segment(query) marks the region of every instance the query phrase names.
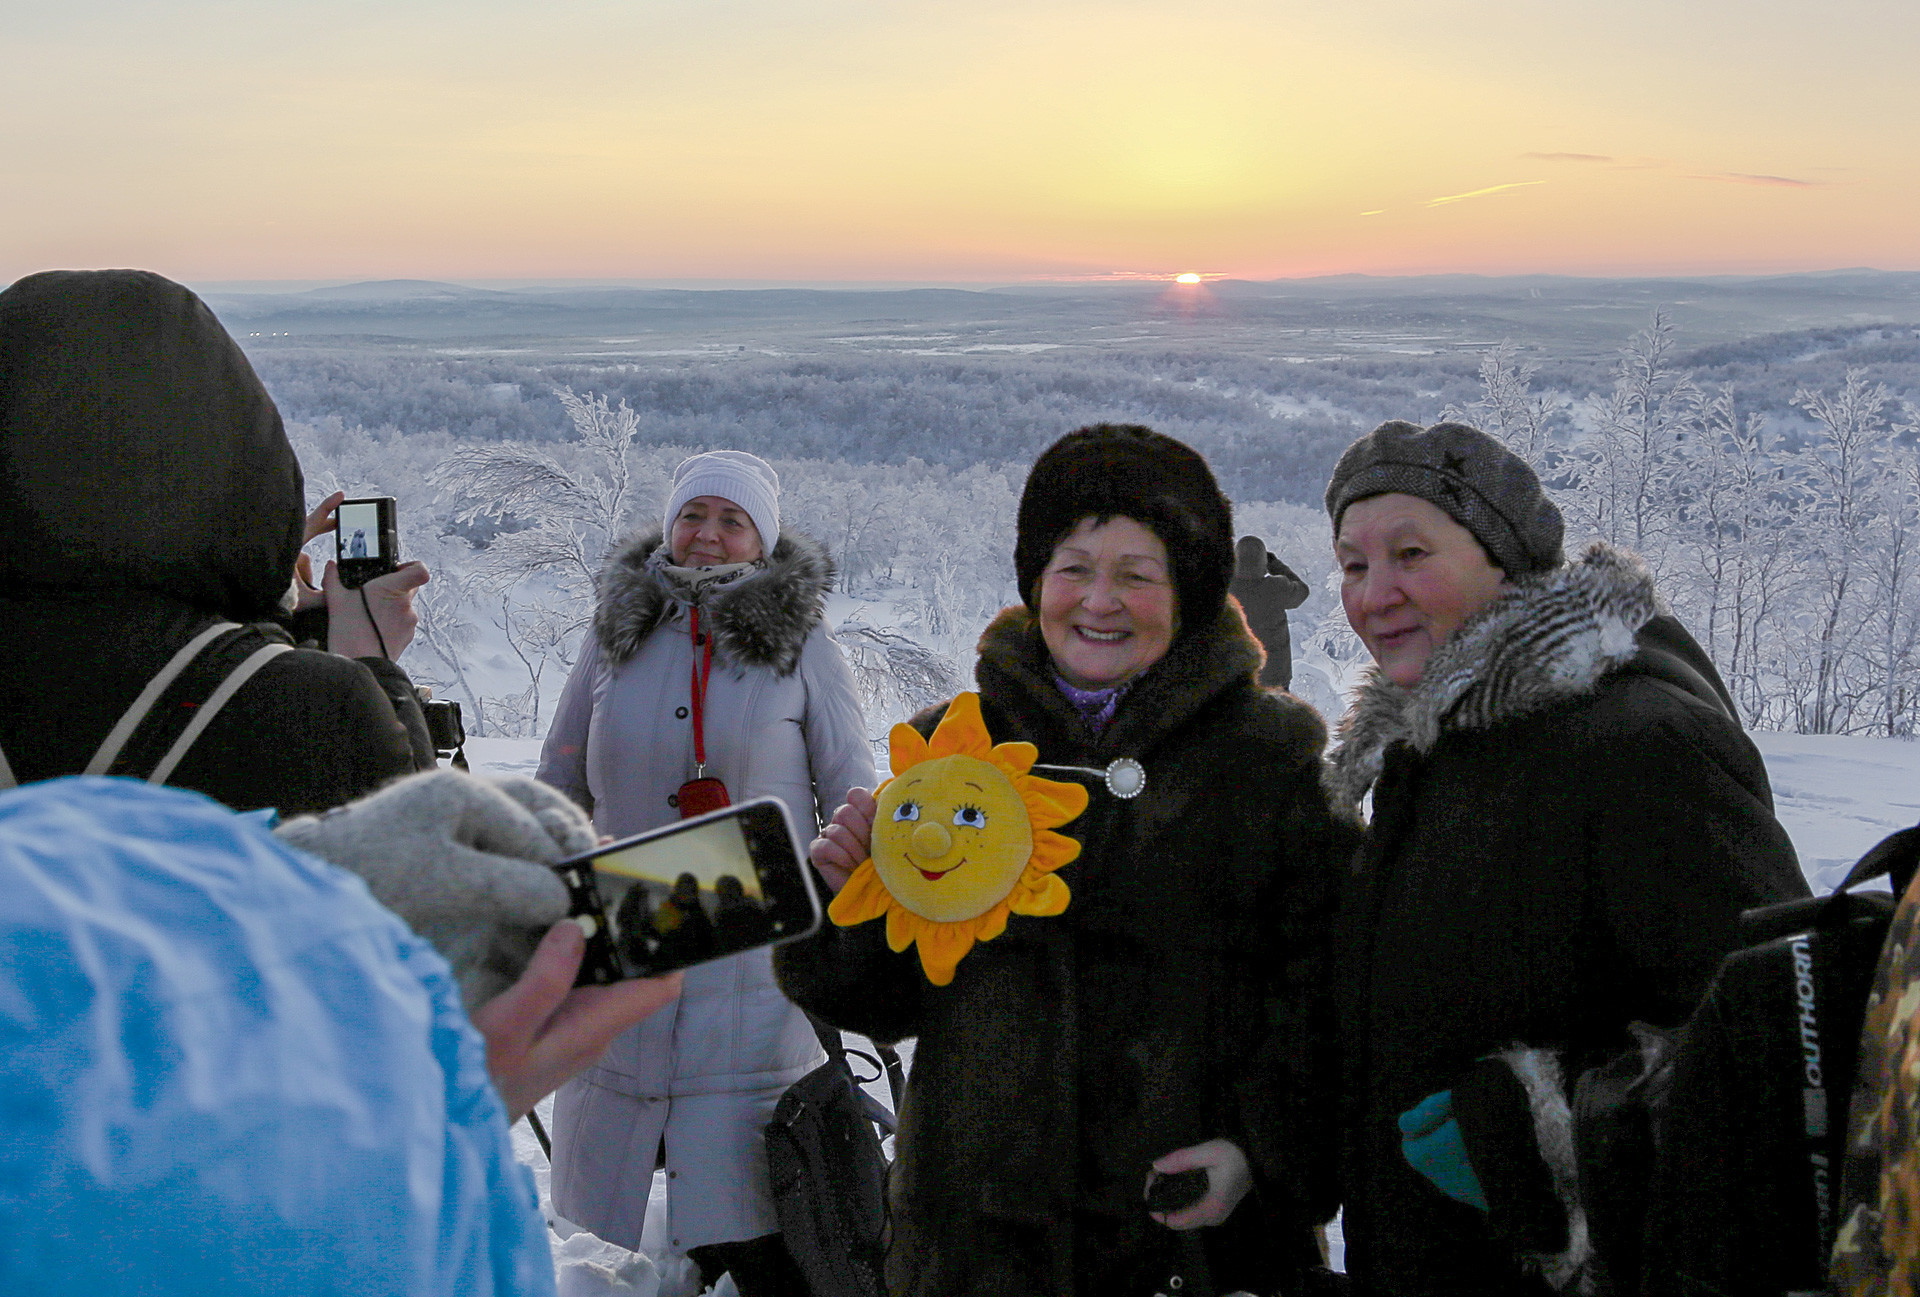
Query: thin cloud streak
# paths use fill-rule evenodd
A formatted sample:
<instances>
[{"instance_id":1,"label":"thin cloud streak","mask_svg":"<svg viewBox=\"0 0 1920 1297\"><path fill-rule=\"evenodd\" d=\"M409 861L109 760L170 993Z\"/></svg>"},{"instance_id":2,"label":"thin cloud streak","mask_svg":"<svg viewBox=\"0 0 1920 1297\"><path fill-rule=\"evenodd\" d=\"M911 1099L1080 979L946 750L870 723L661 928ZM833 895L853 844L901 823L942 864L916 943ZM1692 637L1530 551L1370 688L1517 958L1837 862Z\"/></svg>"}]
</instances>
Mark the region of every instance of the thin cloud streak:
<instances>
[{"instance_id":1,"label":"thin cloud streak","mask_svg":"<svg viewBox=\"0 0 1920 1297\"><path fill-rule=\"evenodd\" d=\"M1525 152L1518 156L1523 159L1550 161L1594 163L1612 163L1617 160L1611 156L1572 152Z\"/></svg>"},{"instance_id":2,"label":"thin cloud streak","mask_svg":"<svg viewBox=\"0 0 1920 1297\"><path fill-rule=\"evenodd\" d=\"M1513 189L1546 184L1546 180L1507 183L1460 194L1434 198L1426 201L1424 207L1432 208L1461 201L1490 195Z\"/></svg>"},{"instance_id":3,"label":"thin cloud streak","mask_svg":"<svg viewBox=\"0 0 1920 1297\"><path fill-rule=\"evenodd\" d=\"M1706 175L1693 175L1688 178L1747 185L1770 187L1807 188L1822 187L1831 182L1804 180L1778 176L1742 173L1718 173Z\"/></svg>"}]
</instances>

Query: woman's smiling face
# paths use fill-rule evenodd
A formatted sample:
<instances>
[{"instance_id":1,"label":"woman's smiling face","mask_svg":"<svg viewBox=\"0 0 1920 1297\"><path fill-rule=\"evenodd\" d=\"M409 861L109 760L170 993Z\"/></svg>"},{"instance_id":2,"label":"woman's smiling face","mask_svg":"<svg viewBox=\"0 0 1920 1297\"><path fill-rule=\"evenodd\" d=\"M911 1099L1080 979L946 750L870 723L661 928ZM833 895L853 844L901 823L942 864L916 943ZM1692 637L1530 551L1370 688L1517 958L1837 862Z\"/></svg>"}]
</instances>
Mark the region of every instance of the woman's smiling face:
<instances>
[{"instance_id":1,"label":"woman's smiling face","mask_svg":"<svg viewBox=\"0 0 1920 1297\"><path fill-rule=\"evenodd\" d=\"M1056 548L1040 579L1039 618L1042 635L1057 670L1068 683L1085 690L1112 687L1148 669L1166 653L1178 628L1177 600L1164 544L1151 530L1131 518L1116 516L1099 523L1086 517Z\"/></svg>"},{"instance_id":2,"label":"woman's smiling face","mask_svg":"<svg viewBox=\"0 0 1920 1297\"><path fill-rule=\"evenodd\" d=\"M1389 679L1405 688L1419 682L1429 657L1467 619L1498 597L1507 586L1504 572L1492 564L1473 534L1434 504L1409 494L1389 493L1357 500L1343 512L1335 548L1342 571L1342 602L1348 621Z\"/></svg>"},{"instance_id":3,"label":"woman's smiling face","mask_svg":"<svg viewBox=\"0 0 1920 1297\"><path fill-rule=\"evenodd\" d=\"M750 515L731 500L711 495L692 498L682 505L674 520L669 540L669 554L674 565L685 567L704 567L754 561L762 556L763 547L759 532Z\"/></svg>"}]
</instances>

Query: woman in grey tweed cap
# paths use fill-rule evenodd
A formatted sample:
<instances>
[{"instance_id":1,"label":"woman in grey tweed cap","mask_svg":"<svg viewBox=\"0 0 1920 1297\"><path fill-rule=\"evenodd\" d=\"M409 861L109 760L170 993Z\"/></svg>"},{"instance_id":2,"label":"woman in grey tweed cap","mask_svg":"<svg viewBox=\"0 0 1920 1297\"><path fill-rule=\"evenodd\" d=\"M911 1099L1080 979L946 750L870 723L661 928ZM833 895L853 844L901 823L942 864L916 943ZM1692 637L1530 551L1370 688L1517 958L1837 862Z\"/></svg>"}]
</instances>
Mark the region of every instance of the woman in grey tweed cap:
<instances>
[{"instance_id":1,"label":"woman in grey tweed cap","mask_svg":"<svg viewBox=\"0 0 1920 1297\"><path fill-rule=\"evenodd\" d=\"M1598 543L1566 563L1561 516L1531 468L1493 437L1466 425L1391 422L1355 442L1340 459L1327 492L1347 618L1378 664L1344 721L1326 775L1337 800L1356 806L1371 791L1373 816L1341 907L1337 978L1347 1262L1358 1293L1586 1293L1622 1255L1604 1207L1583 1199L1568 1099L1580 1073L1630 1048L1629 1023L1678 1026L1737 937L1740 911L1806 893L1790 843L1774 818L1766 773L1709 658L1657 601L1649 573L1635 556ZM1623 1291L1637 1291L1637 1275L1607 1276Z\"/></svg>"}]
</instances>

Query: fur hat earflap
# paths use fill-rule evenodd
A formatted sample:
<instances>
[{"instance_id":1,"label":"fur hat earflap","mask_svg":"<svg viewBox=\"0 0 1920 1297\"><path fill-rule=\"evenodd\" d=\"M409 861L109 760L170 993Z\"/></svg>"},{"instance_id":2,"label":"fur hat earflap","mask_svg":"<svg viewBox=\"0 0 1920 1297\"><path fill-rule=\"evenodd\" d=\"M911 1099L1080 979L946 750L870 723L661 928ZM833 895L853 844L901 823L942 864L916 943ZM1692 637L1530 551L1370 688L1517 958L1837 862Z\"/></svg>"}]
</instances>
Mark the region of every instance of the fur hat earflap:
<instances>
[{"instance_id":1,"label":"fur hat earflap","mask_svg":"<svg viewBox=\"0 0 1920 1297\"><path fill-rule=\"evenodd\" d=\"M1072 431L1043 452L1031 469L1019 505L1015 563L1022 598L1037 614L1038 582L1057 545L1085 518L1127 517L1150 529L1167 548L1183 627L1210 626L1224 600L1235 562L1231 508L1203 457L1180 441L1140 425L1102 423Z\"/></svg>"}]
</instances>

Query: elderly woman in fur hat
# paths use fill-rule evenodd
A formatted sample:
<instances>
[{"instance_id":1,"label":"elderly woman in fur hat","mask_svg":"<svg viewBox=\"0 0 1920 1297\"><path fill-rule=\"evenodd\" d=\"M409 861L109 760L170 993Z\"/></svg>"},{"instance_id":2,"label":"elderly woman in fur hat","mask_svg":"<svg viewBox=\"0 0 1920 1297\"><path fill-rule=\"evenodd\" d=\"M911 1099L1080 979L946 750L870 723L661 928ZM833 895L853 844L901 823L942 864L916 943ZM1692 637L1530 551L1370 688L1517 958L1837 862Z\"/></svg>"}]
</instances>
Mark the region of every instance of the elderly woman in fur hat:
<instances>
[{"instance_id":1,"label":"elderly woman in fur hat","mask_svg":"<svg viewBox=\"0 0 1920 1297\"><path fill-rule=\"evenodd\" d=\"M594 625L559 703L537 773L590 809L601 833L628 836L722 804L710 799L716 777L732 802L763 795L781 798L796 825L809 832L874 771L854 679L822 619L834 569L823 547L781 523L778 476L770 465L746 452L723 450L692 456L678 467L659 530L649 528L616 546L600 576ZM775 985L768 951L759 948L690 968L678 1004L619 1037L597 1065L561 1089L555 1101L553 1195L558 1211L604 1238L633 1250L639 1247L657 1158L668 1170L669 1245L694 1257L708 1285L730 1272L741 1297L805 1297L804 1281L784 1248L769 1184L763 1132L783 1091L822 1060L815 1032ZM709 917L676 886L677 898L711 943Z\"/></svg>"},{"instance_id":2,"label":"elderly woman in fur hat","mask_svg":"<svg viewBox=\"0 0 1920 1297\"><path fill-rule=\"evenodd\" d=\"M1376 1294L1587 1292L1600 1280L1593 1226L1576 1184L1567 1096L1579 1072L1633 1046L1629 1023L1679 1024L1737 938L1741 910L1806 894L1792 847L1774 816L1766 772L1710 659L1660 603L1638 558L1601 543L1566 562L1560 515L1529 466L1491 437L1466 425L1389 423L1352 444L1326 490L1347 618L1378 664L1341 725L1328 783L1349 806L1372 792L1372 821L1341 911L1337 989L1344 1075L1343 1178L1348 1266L1358 1292Z\"/></svg>"},{"instance_id":3,"label":"elderly woman in fur hat","mask_svg":"<svg viewBox=\"0 0 1920 1297\"><path fill-rule=\"evenodd\" d=\"M1061 828L1081 849L1057 874L1072 898L1058 914L1013 913L1000 933L971 947L945 984L935 984L911 948L895 953L881 919L833 927L776 955L784 987L817 1016L880 1041L917 1037L892 1180L892 1244L884 1266L890 1291L919 1297L1155 1294L1182 1289L1268 1292L1317 1259L1308 1225L1332 1213L1315 1103L1328 1082L1316 1015L1333 862L1352 844L1318 783L1324 726L1304 703L1256 684L1263 654L1226 590L1235 564L1230 509L1204 460L1184 444L1140 426L1097 425L1067 435L1036 460L1021 499L1014 562L1025 604L1004 610L982 634L976 671L981 710L992 741L1034 743L1048 778L1129 758L1145 770L1144 788L1123 799L1091 777L1088 808ZM814 846L814 860L836 891L869 853L875 800L861 793ZM1200 1169L1194 1200L1154 1211L1143 1198L1151 1177ZM949 710L941 704L911 722L927 735Z\"/></svg>"}]
</instances>

